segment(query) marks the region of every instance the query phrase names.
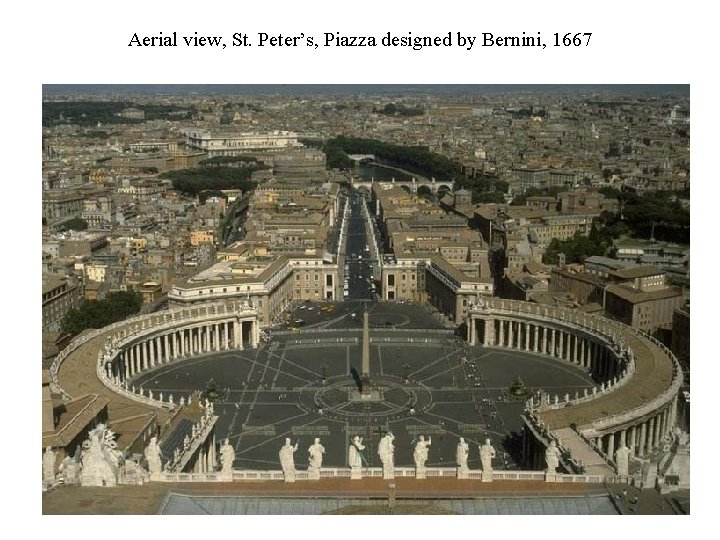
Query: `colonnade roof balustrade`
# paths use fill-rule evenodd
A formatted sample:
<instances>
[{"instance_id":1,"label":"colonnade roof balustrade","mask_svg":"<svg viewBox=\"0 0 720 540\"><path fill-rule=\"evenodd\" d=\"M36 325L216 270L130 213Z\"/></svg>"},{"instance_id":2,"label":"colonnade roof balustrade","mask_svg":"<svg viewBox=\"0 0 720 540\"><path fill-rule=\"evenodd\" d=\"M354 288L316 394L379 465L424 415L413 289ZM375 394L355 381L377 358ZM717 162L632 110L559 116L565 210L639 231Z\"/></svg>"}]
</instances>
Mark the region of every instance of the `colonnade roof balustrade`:
<instances>
[{"instance_id":1,"label":"colonnade roof balustrade","mask_svg":"<svg viewBox=\"0 0 720 540\"><path fill-rule=\"evenodd\" d=\"M535 413L539 421L554 431L574 425L582 432L600 432L622 428L624 424L634 424L645 415L650 415L671 401L677 393L683 377L678 367L677 361L669 350L648 336L626 325L600 317L582 314L568 309L542 306L525 302L492 298L481 300L470 308L470 314L516 320L559 328L565 327L571 333L581 334L582 330L608 335L614 334L616 340L621 339L634 356L635 370L625 384L615 386L604 392L598 392L594 398L583 402Z\"/></svg>"}]
</instances>

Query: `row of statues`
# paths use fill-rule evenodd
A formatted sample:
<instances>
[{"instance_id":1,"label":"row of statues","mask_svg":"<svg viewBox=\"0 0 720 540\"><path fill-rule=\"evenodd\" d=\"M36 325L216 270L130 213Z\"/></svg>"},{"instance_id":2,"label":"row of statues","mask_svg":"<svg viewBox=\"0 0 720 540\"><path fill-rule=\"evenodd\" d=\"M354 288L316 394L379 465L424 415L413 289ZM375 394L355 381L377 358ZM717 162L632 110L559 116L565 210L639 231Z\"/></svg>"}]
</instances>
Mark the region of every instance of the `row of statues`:
<instances>
[{"instance_id":1,"label":"row of statues","mask_svg":"<svg viewBox=\"0 0 720 540\"><path fill-rule=\"evenodd\" d=\"M394 477L394 435L388 432L380 439L377 450L383 470L383 477L388 478ZM294 482L296 471L294 461L294 455L300 444L296 442L293 446L290 438L286 438L284 443L279 452L280 462L286 481ZM363 443L363 438L359 436L352 437L348 450L348 463L351 469L358 469L367 465L367 460L364 454L366 447ZM432 438L420 435L414 444L413 457L417 471L421 473L425 473L429 452L429 448L432 444ZM319 477L319 471L321 467L325 448L321 443L319 438L315 438L314 443L308 449L309 463L308 472L312 475ZM496 452L489 439L486 439L485 444L479 446L479 450L483 471L492 472L492 461L496 456ZM469 444L461 437L456 449L456 459L459 470L468 471ZM226 461L222 458L223 469Z\"/></svg>"}]
</instances>

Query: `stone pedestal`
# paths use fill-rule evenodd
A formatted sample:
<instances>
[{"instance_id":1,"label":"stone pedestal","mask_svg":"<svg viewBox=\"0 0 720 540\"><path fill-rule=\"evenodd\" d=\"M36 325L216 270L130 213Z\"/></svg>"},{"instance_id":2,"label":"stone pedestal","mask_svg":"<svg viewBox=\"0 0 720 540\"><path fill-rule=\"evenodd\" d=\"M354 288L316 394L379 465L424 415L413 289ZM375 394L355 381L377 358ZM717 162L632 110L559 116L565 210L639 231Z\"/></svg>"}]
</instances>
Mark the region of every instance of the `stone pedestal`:
<instances>
[{"instance_id":1,"label":"stone pedestal","mask_svg":"<svg viewBox=\"0 0 720 540\"><path fill-rule=\"evenodd\" d=\"M295 471L289 471L284 474L284 481L287 483L293 483L296 481L295 478Z\"/></svg>"},{"instance_id":2,"label":"stone pedestal","mask_svg":"<svg viewBox=\"0 0 720 540\"><path fill-rule=\"evenodd\" d=\"M225 482L232 482L233 480L233 474L232 470L228 471L220 471L219 478L220 476L220 481Z\"/></svg>"},{"instance_id":3,"label":"stone pedestal","mask_svg":"<svg viewBox=\"0 0 720 540\"><path fill-rule=\"evenodd\" d=\"M426 469L424 468L417 468L416 470L416 474L415 478L418 479L426 479Z\"/></svg>"},{"instance_id":4,"label":"stone pedestal","mask_svg":"<svg viewBox=\"0 0 720 540\"><path fill-rule=\"evenodd\" d=\"M394 468L384 468L383 473L383 479L388 480L392 480L395 478L394 473Z\"/></svg>"},{"instance_id":5,"label":"stone pedestal","mask_svg":"<svg viewBox=\"0 0 720 540\"><path fill-rule=\"evenodd\" d=\"M362 468L360 467L351 467L351 474L350 476L351 480L357 480L362 479Z\"/></svg>"},{"instance_id":6,"label":"stone pedestal","mask_svg":"<svg viewBox=\"0 0 720 540\"><path fill-rule=\"evenodd\" d=\"M551 483L555 483L559 481L558 474L554 472L546 472L545 477L545 482Z\"/></svg>"},{"instance_id":7,"label":"stone pedestal","mask_svg":"<svg viewBox=\"0 0 720 540\"><path fill-rule=\"evenodd\" d=\"M493 480L493 474L492 470L488 471L482 471L482 477L481 475L482 482L492 482Z\"/></svg>"},{"instance_id":8,"label":"stone pedestal","mask_svg":"<svg viewBox=\"0 0 720 540\"><path fill-rule=\"evenodd\" d=\"M465 468L457 468L457 478L460 479L468 479L469 477L469 470Z\"/></svg>"},{"instance_id":9,"label":"stone pedestal","mask_svg":"<svg viewBox=\"0 0 720 540\"><path fill-rule=\"evenodd\" d=\"M308 469L308 480L320 480L320 469Z\"/></svg>"}]
</instances>

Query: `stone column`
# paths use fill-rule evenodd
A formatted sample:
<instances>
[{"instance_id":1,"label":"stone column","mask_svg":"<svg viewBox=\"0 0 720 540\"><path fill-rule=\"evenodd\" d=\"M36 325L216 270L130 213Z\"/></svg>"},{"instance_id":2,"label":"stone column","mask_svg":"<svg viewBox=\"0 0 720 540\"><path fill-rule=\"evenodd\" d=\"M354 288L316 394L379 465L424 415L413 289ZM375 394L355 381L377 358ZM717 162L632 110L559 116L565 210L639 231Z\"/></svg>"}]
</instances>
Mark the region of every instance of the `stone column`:
<instances>
[{"instance_id":1,"label":"stone column","mask_svg":"<svg viewBox=\"0 0 720 540\"><path fill-rule=\"evenodd\" d=\"M151 367L155 367L155 348L156 342L155 338L150 338L146 343L148 344L149 352L149 362Z\"/></svg>"},{"instance_id":2,"label":"stone column","mask_svg":"<svg viewBox=\"0 0 720 540\"><path fill-rule=\"evenodd\" d=\"M510 348L514 348L513 337L514 339L513 330L513 323L512 321L508 321L508 347Z\"/></svg>"},{"instance_id":3,"label":"stone column","mask_svg":"<svg viewBox=\"0 0 720 540\"><path fill-rule=\"evenodd\" d=\"M123 359L124 369L125 379L129 379L130 375L130 368L129 353L127 350L123 355Z\"/></svg>"},{"instance_id":4,"label":"stone column","mask_svg":"<svg viewBox=\"0 0 720 540\"><path fill-rule=\"evenodd\" d=\"M141 344L136 344L133 348L133 363L132 367L133 375L137 374L137 373L141 372Z\"/></svg>"},{"instance_id":5,"label":"stone column","mask_svg":"<svg viewBox=\"0 0 720 540\"><path fill-rule=\"evenodd\" d=\"M142 370L144 371L148 369L148 359L149 355L148 346L148 342L146 339L142 344Z\"/></svg>"},{"instance_id":6,"label":"stone column","mask_svg":"<svg viewBox=\"0 0 720 540\"><path fill-rule=\"evenodd\" d=\"M164 348L163 355L163 362L165 363L169 362L171 358L170 356L169 339L169 335L164 333L163 338L163 344Z\"/></svg>"},{"instance_id":7,"label":"stone column","mask_svg":"<svg viewBox=\"0 0 720 540\"><path fill-rule=\"evenodd\" d=\"M577 335L574 335L574 346L573 357L572 363L577 364L579 363L579 353L580 339Z\"/></svg>"},{"instance_id":8,"label":"stone column","mask_svg":"<svg viewBox=\"0 0 720 540\"><path fill-rule=\"evenodd\" d=\"M240 335L241 323L235 319L233 322L233 344L234 348L241 348L241 342Z\"/></svg>"},{"instance_id":9,"label":"stone column","mask_svg":"<svg viewBox=\"0 0 720 540\"><path fill-rule=\"evenodd\" d=\"M620 441L619 446L625 446L627 445L626 440L627 430L622 430L618 433L620 433Z\"/></svg>"},{"instance_id":10,"label":"stone column","mask_svg":"<svg viewBox=\"0 0 720 540\"><path fill-rule=\"evenodd\" d=\"M614 458L614 444L615 434L613 433L609 433L608 435L607 448L607 455L608 459L613 460Z\"/></svg>"},{"instance_id":11,"label":"stone column","mask_svg":"<svg viewBox=\"0 0 720 540\"><path fill-rule=\"evenodd\" d=\"M245 348L244 339L244 325L245 321L240 321L239 326L239 343L240 349L244 349Z\"/></svg>"},{"instance_id":12,"label":"stone column","mask_svg":"<svg viewBox=\"0 0 720 540\"><path fill-rule=\"evenodd\" d=\"M260 328L258 319L251 322L251 326L253 338L253 348L257 348L259 346L260 342Z\"/></svg>"},{"instance_id":13,"label":"stone column","mask_svg":"<svg viewBox=\"0 0 720 540\"><path fill-rule=\"evenodd\" d=\"M554 357L555 357L556 353L556 347L555 349L556 339L556 331L555 329L551 329L550 334L550 355Z\"/></svg>"},{"instance_id":14,"label":"stone column","mask_svg":"<svg viewBox=\"0 0 720 540\"><path fill-rule=\"evenodd\" d=\"M653 443L656 448L659 444L661 439L662 413L658 413L655 418L655 426Z\"/></svg>"},{"instance_id":15,"label":"stone column","mask_svg":"<svg viewBox=\"0 0 720 540\"><path fill-rule=\"evenodd\" d=\"M647 455L651 453L654 446L654 437L655 419L653 416L648 422L647 435L646 439L647 439L646 451Z\"/></svg>"},{"instance_id":16,"label":"stone column","mask_svg":"<svg viewBox=\"0 0 720 540\"><path fill-rule=\"evenodd\" d=\"M525 341L525 351L529 351L530 349L530 327L529 323L524 323Z\"/></svg>"},{"instance_id":17,"label":"stone column","mask_svg":"<svg viewBox=\"0 0 720 540\"><path fill-rule=\"evenodd\" d=\"M179 331L179 352L181 357L184 357L186 353L185 342L185 330L183 329Z\"/></svg>"},{"instance_id":18,"label":"stone column","mask_svg":"<svg viewBox=\"0 0 720 540\"><path fill-rule=\"evenodd\" d=\"M215 323L213 326L214 348L215 351L219 351L221 350L220 345L220 324Z\"/></svg>"},{"instance_id":19,"label":"stone column","mask_svg":"<svg viewBox=\"0 0 720 540\"><path fill-rule=\"evenodd\" d=\"M539 344L539 325L535 324L537 325L534 325L534 347L533 349L535 353L539 352L540 349Z\"/></svg>"},{"instance_id":20,"label":"stone column","mask_svg":"<svg viewBox=\"0 0 720 540\"><path fill-rule=\"evenodd\" d=\"M504 325L505 321L501 319L499 321L500 328L499 326L499 335L500 333L499 340L499 345L502 347L506 346L505 345L504 334L505 336L504 329Z\"/></svg>"},{"instance_id":21,"label":"stone column","mask_svg":"<svg viewBox=\"0 0 720 540\"><path fill-rule=\"evenodd\" d=\"M629 437L630 441L629 445L632 455L636 454L636 436L637 426L633 426L630 430L630 435Z\"/></svg>"},{"instance_id":22,"label":"stone column","mask_svg":"<svg viewBox=\"0 0 720 540\"><path fill-rule=\"evenodd\" d=\"M648 422L646 421L640 425L640 433L638 447L638 451L637 455L641 457L645 455L647 435L647 426Z\"/></svg>"}]
</instances>

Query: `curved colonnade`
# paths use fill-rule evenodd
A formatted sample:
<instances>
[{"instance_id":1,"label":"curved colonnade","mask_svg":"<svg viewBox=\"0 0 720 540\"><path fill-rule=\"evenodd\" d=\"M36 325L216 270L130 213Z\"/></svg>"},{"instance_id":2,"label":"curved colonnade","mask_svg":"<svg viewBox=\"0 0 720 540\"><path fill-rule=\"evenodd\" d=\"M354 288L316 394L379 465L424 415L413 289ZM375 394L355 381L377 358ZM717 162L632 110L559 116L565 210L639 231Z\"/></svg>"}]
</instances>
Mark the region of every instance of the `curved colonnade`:
<instances>
[{"instance_id":1,"label":"curved colonnade","mask_svg":"<svg viewBox=\"0 0 720 540\"><path fill-rule=\"evenodd\" d=\"M107 388L136 402L156 408L172 408L185 402L185 397L157 394L133 387L132 381L136 376L165 364L208 353L258 347L260 335L257 309L247 304L211 304L172 310L156 314L142 315L90 332L73 341L56 359L50 370L55 386L65 394L59 384L58 373L65 358L102 333L104 344L97 352L96 375Z\"/></svg>"},{"instance_id":2,"label":"curved colonnade","mask_svg":"<svg viewBox=\"0 0 720 540\"><path fill-rule=\"evenodd\" d=\"M615 451L622 446L627 446L632 456L644 457L662 445L664 437L674 428L677 411L677 396L682 383L682 370L673 354L655 339L626 325L608 319L563 308L541 306L533 303L490 298L480 300L468 308L468 342L473 345L519 350L548 356L576 365L590 373L599 386L574 395L554 396L543 394L541 398L531 398L526 405L524 453L525 464L534 468L544 466L544 450L553 439L560 448L566 468L608 474L614 465Z\"/></svg>"}]
</instances>

